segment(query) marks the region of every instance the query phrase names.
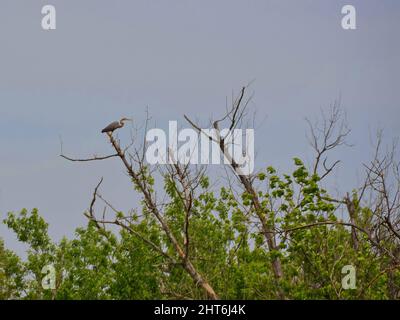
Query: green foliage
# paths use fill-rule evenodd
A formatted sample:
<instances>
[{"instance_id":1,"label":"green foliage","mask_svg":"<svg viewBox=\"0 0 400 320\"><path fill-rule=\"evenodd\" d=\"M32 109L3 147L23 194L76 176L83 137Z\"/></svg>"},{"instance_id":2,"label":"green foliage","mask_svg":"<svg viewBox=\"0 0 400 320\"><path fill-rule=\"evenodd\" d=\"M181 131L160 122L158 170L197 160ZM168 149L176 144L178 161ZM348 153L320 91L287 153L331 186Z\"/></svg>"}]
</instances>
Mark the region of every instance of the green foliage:
<instances>
[{"instance_id":1,"label":"green foliage","mask_svg":"<svg viewBox=\"0 0 400 320\"><path fill-rule=\"evenodd\" d=\"M20 297L22 292L23 286L23 268L21 262L18 256L14 253L9 250L5 249L4 243L0 238L0 300L9 299L15 299Z\"/></svg>"},{"instance_id":2,"label":"green foliage","mask_svg":"<svg viewBox=\"0 0 400 320\"><path fill-rule=\"evenodd\" d=\"M230 189L223 187L217 192L211 189L208 177L201 178L191 212L189 229L188 258L222 299L278 299L278 292L290 299L387 299L389 274L385 271L389 264L387 257L378 254L366 235L359 233L359 248L352 247L351 228L340 223L338 208L321 186L319 176L310 174L300 159L294 158L294 173L280 176L274 168L270 167L256 176L260 185L257 192L267 224L276 231L277 249L271 251L267 248L265 238L260 231L253 204L254 196L244 191L239 197ZM35 208L29 213L24 209L19 214L9 213L4 222L16 235L18 240L28 245L27 258L23 261L14 253L6 249L0 239L0 299L159 299L206 298L205 293L197 287L180 262L179 257L157 221L144 206L141 215L136 215L127 228L104 230L90 220L85 227L77 228L73 239L63 239L55 244L48 235L48 225ZM184 244L185 207L175 180L165 177L164 186L169 201L163 213L165 219L179 243ZM344 265L353 265L357 271L357 289L344 290L341 285L342 277L341 270ZM56 288L52 290L42 288L41 282L43 278L42 268L49 264L54 266L56 273ZM367 228L371 222L371 209L362 207L356 202L359 225ZM275 279L270 264L277 258L281 260L283 272L282 279ZM141 178L152 187L155 182L144 167ZM171 256L171 260L145 242L143 237ZM398 270L390 273L391 279L399 279ZM115 219L124 219L124 212L118 212ZM135 183L136 190L141 187Z\"/></svg>"}]
</instances>

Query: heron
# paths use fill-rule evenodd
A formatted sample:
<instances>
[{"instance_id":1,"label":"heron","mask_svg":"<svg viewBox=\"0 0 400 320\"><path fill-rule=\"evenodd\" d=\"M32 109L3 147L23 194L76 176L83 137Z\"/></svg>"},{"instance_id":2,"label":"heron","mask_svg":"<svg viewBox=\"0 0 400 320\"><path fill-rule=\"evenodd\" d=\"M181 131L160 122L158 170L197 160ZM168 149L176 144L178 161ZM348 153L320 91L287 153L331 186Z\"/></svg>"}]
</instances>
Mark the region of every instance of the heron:
<instances>
[{"instance_id":1,"label":"heron","mask_svg":"<svg viewBox=\"0 0 400 320\"><path fill-rule=\"evenodd\" d=\"M121 128L124 126L124 122L128 121L132 121L132 119L126 118L122 118L118 121L115 121L111 123L107 126L100 132L105 133L111 133L117 129Z\"/></svg>"}]
</instances>

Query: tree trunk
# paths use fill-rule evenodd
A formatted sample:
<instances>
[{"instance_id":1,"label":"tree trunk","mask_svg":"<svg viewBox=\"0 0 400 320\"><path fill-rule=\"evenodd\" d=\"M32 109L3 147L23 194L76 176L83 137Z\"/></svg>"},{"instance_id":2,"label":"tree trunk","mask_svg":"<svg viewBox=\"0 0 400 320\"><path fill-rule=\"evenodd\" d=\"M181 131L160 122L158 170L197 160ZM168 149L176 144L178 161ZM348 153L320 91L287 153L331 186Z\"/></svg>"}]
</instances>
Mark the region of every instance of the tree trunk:
<instances>
[{"instance_id":1,"label":"tree trunk","mask_svg":"<svg viewBox=\"0 0 400 320\"><path fill-rule=\"evenodd\" d=\"M191 262L185 254L171 230L168 225L163 218L157 207L152 199L150 191L146 188L146 184L142 181L139 175L134 171L132 167L127 160L124 153L116 141L110 133L109 135L110 141L126 168L129 175L137 185L144 196L144 198L147 208L152 212L159 222L163 230L172 244L175 250L181 259L183 267L189 274L197 286L200 286L206 293L208 298L215 300L220 298L218 296L210 285L195 268Z\"/></svg>"}]
</instances>

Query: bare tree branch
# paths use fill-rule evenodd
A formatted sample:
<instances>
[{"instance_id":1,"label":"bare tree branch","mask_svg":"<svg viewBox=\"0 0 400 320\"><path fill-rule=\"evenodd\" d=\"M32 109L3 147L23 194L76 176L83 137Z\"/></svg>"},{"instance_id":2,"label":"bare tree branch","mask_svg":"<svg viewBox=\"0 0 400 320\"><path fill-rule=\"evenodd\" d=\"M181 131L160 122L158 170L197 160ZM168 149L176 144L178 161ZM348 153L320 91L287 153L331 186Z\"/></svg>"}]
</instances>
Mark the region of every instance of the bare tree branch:
<instances>
[{"instance_id":1,"label":"bare tree branch","mask_svg":"<svg viewBox=\"0 0 400 320\"><path fill-rule=\"evenodd\" d=\"M94 156L90 158L80 158L82 159L77 158L73 158L66 156L62 154L60 154L61 157L67 160L75 162L86 162L103 160L115 157L118 157L118 154L112 154L112 155L97 157L99 156Z\"/></svg>"}]
</instances>

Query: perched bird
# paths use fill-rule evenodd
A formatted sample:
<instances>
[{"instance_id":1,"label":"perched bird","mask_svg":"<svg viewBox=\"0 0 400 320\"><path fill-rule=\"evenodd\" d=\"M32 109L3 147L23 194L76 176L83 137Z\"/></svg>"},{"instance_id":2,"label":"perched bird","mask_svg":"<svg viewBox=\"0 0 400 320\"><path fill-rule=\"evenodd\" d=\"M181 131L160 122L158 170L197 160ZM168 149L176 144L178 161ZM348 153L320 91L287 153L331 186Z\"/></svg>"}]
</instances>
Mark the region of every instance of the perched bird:
<instances>
[{"instance_id":1,"label":"perched bird","mask_svg":"<svg viewBox=\"0 0 400 320\"><path fill-rule=\"evenodd\" d=\"M105 133L111 133L115 130L123 127L125 121L132 121L132 119L127 118L123 118L119 121L115 121L111 123L107 126L100 132Z\"/></svg>"}]
</instances>

